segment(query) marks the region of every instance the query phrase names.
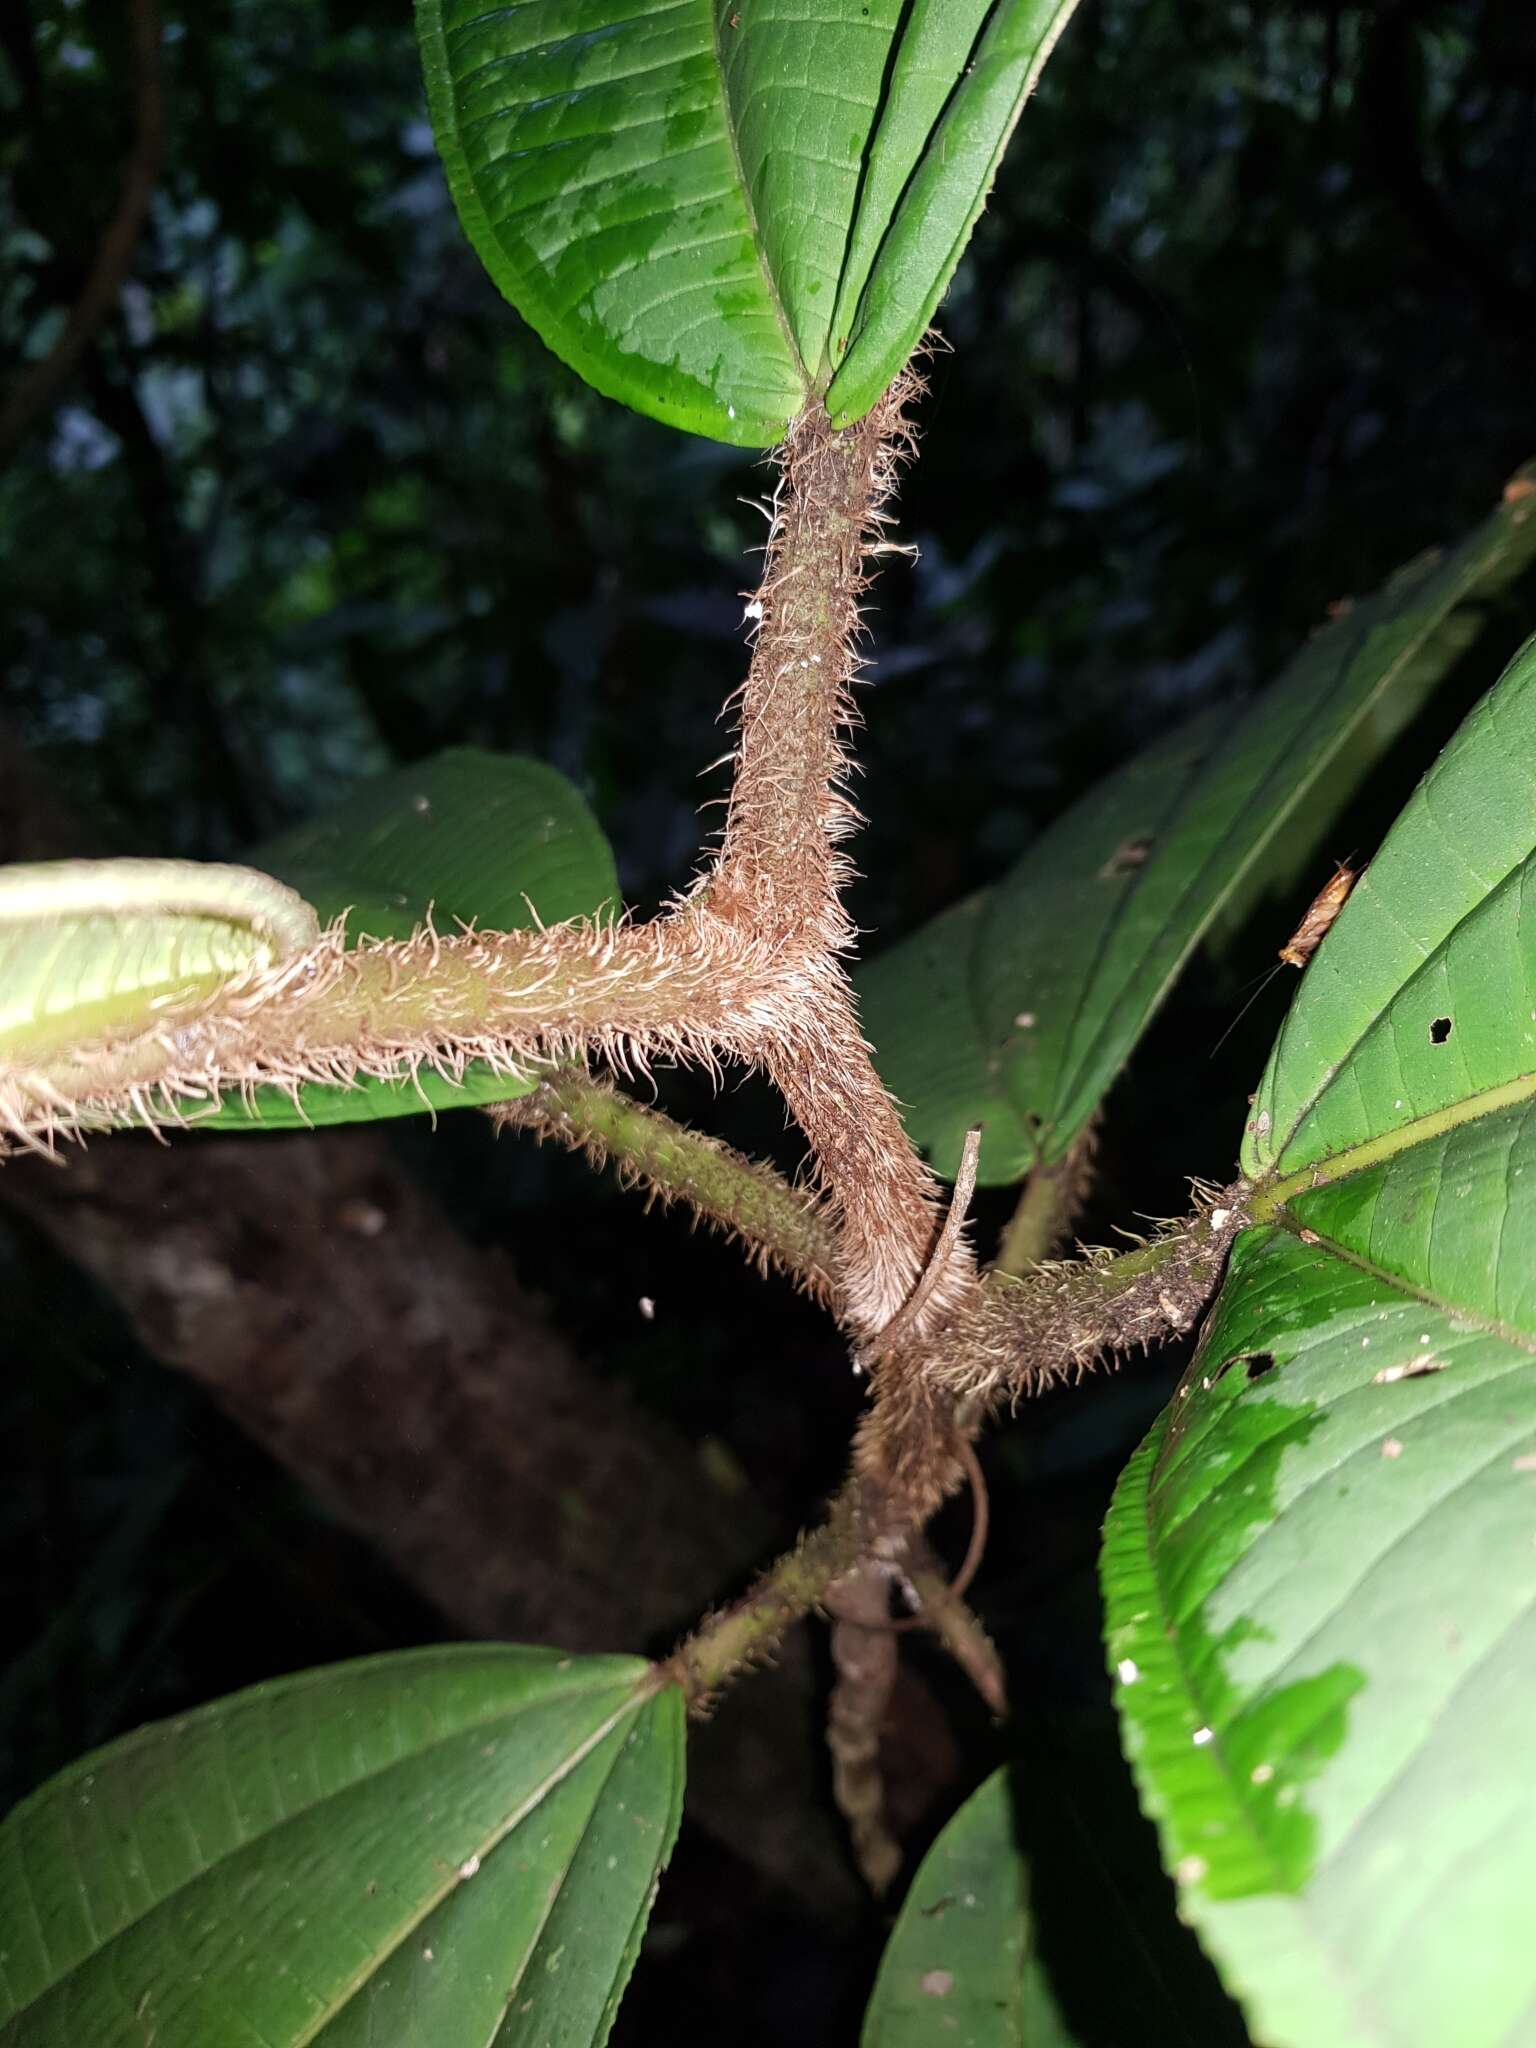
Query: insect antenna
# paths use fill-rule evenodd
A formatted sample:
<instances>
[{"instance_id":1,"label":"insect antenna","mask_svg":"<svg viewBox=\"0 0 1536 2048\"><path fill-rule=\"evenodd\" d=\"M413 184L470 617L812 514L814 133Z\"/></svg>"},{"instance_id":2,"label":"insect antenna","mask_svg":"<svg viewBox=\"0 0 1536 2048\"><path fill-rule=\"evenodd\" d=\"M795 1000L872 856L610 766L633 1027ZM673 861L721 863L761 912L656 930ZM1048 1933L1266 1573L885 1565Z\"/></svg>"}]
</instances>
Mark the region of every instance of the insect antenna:
<instances>
[{"instance_id":1,"label":"insect antenna","mask_svg":"<svg viewBox=\"0 0 1536 2048\"><path fill-rule=\"evenodd\" d=\"M1281 962L1271 967L1257 979L1257 985L1209 1051L1207 1059L1213 1059L1217 1053L1277 975L1285 963Z\"/></svg>"}]
</instances>

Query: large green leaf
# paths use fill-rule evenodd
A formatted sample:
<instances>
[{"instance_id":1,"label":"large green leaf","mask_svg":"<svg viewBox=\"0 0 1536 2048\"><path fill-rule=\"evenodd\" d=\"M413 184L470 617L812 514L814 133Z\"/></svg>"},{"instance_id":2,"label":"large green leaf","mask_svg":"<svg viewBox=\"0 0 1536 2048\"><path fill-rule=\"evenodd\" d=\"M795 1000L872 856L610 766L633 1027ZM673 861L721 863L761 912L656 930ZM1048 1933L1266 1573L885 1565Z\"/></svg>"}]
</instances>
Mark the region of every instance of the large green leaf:
<instances>
[{"instance_id":1,"label":"large green leaf","mask_svg":"<svg viewBox=\"0 0 1536 2048\"><path fill-rule=\"evenodd\" d=\"M1397 735L1467 643L1471 605L1528 566L1536 549L1535 499L1514 488L1484 526L1445 559L1416 563L1316 635L1274 687L1239 714L1206 713L1107 779L1057 822L987 895L903 943L859 973L863 1013L883 1077L909 1108L908 1127L941 1172L953 1175L968 1126L983 1122L982 1179L1001 1184L1062 1157L1082 1131L1211 921L1230 898L1310 831L1307 808L1346 753L1363 771L1362 731L1382 747Z\"/></svg>"},{"instance_id":2,"label":"large green leaf","mask_svg":"<svg viewBox=\"0 0 1536 2048\"><path fill-rule=\"evenodd\" d=\"M1027 1870L1015 1839L1009 1772L997 1770L955 1814L934 1843L912 1883L883 1957L861 2036L863 2048L929 2048L936 2040L951 2040L968 2048L1069 2048L1073 2038L1059 2015L1035 1947L1028 1906Z\"/></svg>"},{"instance_id":3,"label":"large green leaf","mask_svg":"<svg viewBox=\"0 0 1536 2048\"><path fill-rule=\"evenodd\" d=\"M841 421L861 416L907 360L963 250L1021 106L1075 0L739 0L422 0L417 0L417 22L435 131L462 223L498 286L556 352L597 389L665 422L745 446L772 445L811 397L829 390Z\"/></svg>"},{"instance_id":4,"label":"large green leaf","mask_svg":"<svg viewBox=\"0 0 1536 2048\"><path fill-rule=\"evenodd\" d=\"M261 1685L178 1720L148 1727L73 1765L18 1808L0 1830L0 2043L25 2048L206 2048L388 2045L403 2048L519 2048L605 2040L678 1825L683 1771L683 1701L637 1659L464 1645L388 1656Z\"/></svg>"},{"instance_id":5,"label":"large green leaf","mask_svg":"<svg viewBox=\"0 0 1536 2048\"><path fill-rule=\"evenodd\" d=\"M300 892L326 922L346 912L348 937L405 938L431 914L439 929L450 932L463 923L497 931L523 929L618 907L618 885L609 845L582 797L559 772L529 757L453 748L420 765L374 778L334 811L265 845L252 858ZM364 1080L349 1088L304 1087L295 1101L276 1089L260 1090L251 1106L232 1099L200 1126L283 1128L364 1121L515 1098L530 1088L482 1066L471 1066L460 1083L425 1069L411 1082Z\"/></svg>"},{"instance_id":6,"label":"large green leaf","mask_svg":"<svg viewBox=\"0 0 1536 2048\"><path fill-rule=\"evenodd\" d=\"M1105 1538L1104 1583L1126 1745L1193 1921L1262 2040L1276 2048L1499 2048L1532 2040L1536 1968L1528 1921L1536 1884L1536 1773L1529 1762L1529 1703L1536 1686L1536 963L1536 926L1520 910L1536 866L1536 644L1462 727L1415 795L1307 974L1250 1115L1246 1160L1264 1179L1189 1376L1120 1485Z\"/></svg>"}]
</instances>

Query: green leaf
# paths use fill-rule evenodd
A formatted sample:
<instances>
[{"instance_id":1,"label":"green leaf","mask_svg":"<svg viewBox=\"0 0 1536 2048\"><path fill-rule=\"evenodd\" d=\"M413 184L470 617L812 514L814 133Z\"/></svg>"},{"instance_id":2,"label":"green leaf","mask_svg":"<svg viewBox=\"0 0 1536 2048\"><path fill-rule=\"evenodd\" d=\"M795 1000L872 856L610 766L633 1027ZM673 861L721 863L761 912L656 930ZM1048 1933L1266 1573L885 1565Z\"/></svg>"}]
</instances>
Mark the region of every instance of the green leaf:
<instances>
[{"instance_id":1,"label":"green leaf","mask_svg":"<svg viewBox=\"0 0 1536 2048\"><path fill-rule=\"evenodd\" d=\"M318 938L317 918L303 897L262 871L211 863L129 860L51 862L0 867L0 1060L37 1064L113 1035L126 1035L206 998L224 982L245 971L266 967Z\"/></svg>"},{"instance_id":2,"label":"green leaf","mask_svg":"<svg viewBox=\"0 0 1536 2048\"><path fill-rule=\"evenodd\" d=\"M743 446L772 445L811 398L833 387L840 422L861 416L903 365L959 260L1021 106L1075 0L793 0L527 0L487 9L476 0L417 0L417 21L434 129L462 223L497 285L556 353L597 389L665 422Z\"/></svg>"},{"instance_id":3,"label":"green leaf","mask_svg":"<svg viewBox=\"0 0 1536 2048\"><path fill-rule=\"evenodd\" d=\"M1005 878L933 934L919 932L859 974L864 1017L882 1075L909 1108L908 1128L941 1172L953 1176L967 1127L982 1121L981 1179L995 1185L1062 1158L1083 1130L1212 920L1234 892L1286 856L1288 839L1309 833L1308 805L1347 749L1363 769L1359 738L1368 727L1384 745L1400 731L1466 645L1466 608L1506 582L1536 555L1534 499L1512 492L1482 528L1445 559L1418 562L1317 634L1273 688L1239 714L1207 713L1110 776L1045 833Z\"/></svg>"},{"instance_id":4,"label":"green leaf","mask_svg":"<svg viewBox=\"0 0 1536 2048\"><path fill-rule=\"evenodd\" d=\"M605 2041L678 1825L683 1771L682 1695L636 1658L566 1656L544 1649L458 1646L380 1657L261 1685L177 1720L148 1727L73 1765L16 1809L0 1830L0 2043L29 2048L216 2048L216 2044L501 2048Z\"/></svg>"},{"instance_id":5,"label":"green leaf","mask_svg":"<svg viewBox=\"0 0 1536 2048\"><path fill-rule=\"evenodd\" d=\"M977 936L985 919L989 892L980 892L937 916L907 939L856 969L855 980L863 1028L874 1044L880 1076L903 1105L908 1130L939 1172L952 1179L957 1171L965 1134L974 1123L984 1126L979 1178L984 1185L1015 1180L1036 1151L1031 1133L1010 1103L998 1065L987 1054L977 1024L970 981Z\"/></svg>"},{"instance_id":6,"label":"green leaf","mask_svg":"<svg viewBox=\"0 0 1536 2048\"><path fill-rule=\"evenodd\" d=\"M1078 0L1006 0L989 7L964 0L917 0L901 38L870 159L870 171L839 296L833 349L840 363L827 395L828 410L839 427L863 416L901 369L924 333L981 213L1017 120Z\"/></svg>"},{"instance_id":7,"label":"green leaf","mask_svg":"<svg viewBox=\"0 0 1536 2048\"><path fill-rule=\"evenodd\" d=\"M862 2030L862 2048L928 2048L937 2040L952 2040L969 2048L1069 2048L1073 2040L1058 2012L1036 1949L1029 1913L1026 1866L1015 1840L1009 1772L996 1771L949 1821L929 1851L911 1885L886 1948Z\"/></svg>"},{"instance_id":8,"label":"green leaf","mask_svg":"<svg viewBox=\"0 0 1536 2048\"><path fill-rule=\"evenodd\" d=\"M1434 765L1308 971L1250 1117L1248 1160L1269 1171L1180 1395L1121 1480L1106 1532L1103 1578L1126 1748L1191 1918L1262 2041L1284 2048L1415 2048L1427 2041L1490 2048L1527 2039L1536 1998L1536 1954L1525 1936L1536 1879L1536 1781L1526 1763L1536 1607L1536 943L1519 910L1536 865L1536 643L1531 644Z\"/></svg>"},{"instance_id":9,"label":"green leaf","mask_svg":"<svg viewBox=\"0 0 1536 2048\"><path fill-rule=\"evenodd\" d=\"M1245 1173L1292 1172L1374 1141L1398 1142L1408 1129L1476 1115L1479 1097L1502 1090L1536 1065L1536 996L1530 923L1523 917L1536 775L1536 643L1530 644L1463 726L1424 780L1359 884L1313 963L1284 1022L1252 1106L1242 1155Z\"/></svg>"},{"instance_id":10,"label":"green leaf","mask_svg":"<svg viewBox=\"0 0 1536 2048\"><path fill-rule=\"evenodd\" d=\"M256 858L299 891L327 923L346 912L348 937L405 938L431 914L439 930L470 924L493 930L516 930L618 907L618 884L608 843L581 796L565 778L536 759L453 748L427 762L371 780L334 811L265 845ZM424 1069L414 1081L364 1080L349 1088L303 1087L297 1103L277 1089L260 1090L252 1109L230 1098L216 1115L198 1118L199 1127L280 1128L365 1121L516 1098L531 1088L476 1064L460 1084Z\"/></svg>"}]
</instances>

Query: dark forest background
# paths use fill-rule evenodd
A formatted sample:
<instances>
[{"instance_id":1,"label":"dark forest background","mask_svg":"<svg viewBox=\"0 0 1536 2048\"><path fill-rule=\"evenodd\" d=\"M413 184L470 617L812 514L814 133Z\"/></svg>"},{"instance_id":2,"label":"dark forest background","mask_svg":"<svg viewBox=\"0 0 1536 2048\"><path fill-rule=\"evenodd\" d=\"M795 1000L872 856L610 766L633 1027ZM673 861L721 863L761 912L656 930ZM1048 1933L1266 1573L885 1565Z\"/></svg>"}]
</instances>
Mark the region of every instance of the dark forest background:
<instances>
[{"instance_id":1,"label":"dark forest background","mask_svg":"<svg viewBox=\"0 0 1536 2048\"><path fill-rule=\"evenodd\" d=\"M583 389L496 296L456 224L426 126L409 14L352 0L166 0L152 77L134 59L153 0L12 0L0 28L0 859L84 852L226 858L336 799L366 775L459 742L538 753L578 782L613 839L628 902L645 912L693 871L721 702L737 681L765 469L631 416ZM1332 605L1476 521L1536 442L1536 18L1524 0L1085 0L1020 126L992 203L946 304L901 525L920 558L881 577L864 708L857 913L872 951L996 874L1084 787L1192 707L1262 687ZM858 1395L825 1322L685 1224L468 1114L379 1132L97 1143L65 1173L25 1160L0 1176L0 1426L11 1454L0 1514L10 1667L0 1682L0 1770L8 1802L87 1746L216 1693L297 1667L470 1630L586 1648L660 1648L801 1526L838 1474ZM1119 1762L1100 1666L1093 1560L1109 1487L1178 1367L1169 1355L1038 1403L985 1447L995 1530L975 1598L1009 1658L1017 1723L1001 1733L915 1637L890 1737L889 1778L914 1854L962 1794L1011 1747L1050 1965L1085 2042L1242 2042L1243 2032L1182 1936ZM725 1703L699 1743L686 1828L620 2038L850 2041L883 1926L851 1877L825 1796L815 1642ZM1203 954L1110 1102L1086 1236L1183 1208L1186 1175L1229 1176L1242 1106L1290 988L1277 985L1209 1056L1327 862ZM131 175L154 179L144 232L67 380L42 406L4 406L60 339ZM1334 857L1365 856L1467 698L1455 679L1341 825ZM779 1108L755 1087L670 1081L668 1106L790 1161ZM960 1508L937 1532L953 1561L967 1538Z\"/></svg>"}]
</instances>

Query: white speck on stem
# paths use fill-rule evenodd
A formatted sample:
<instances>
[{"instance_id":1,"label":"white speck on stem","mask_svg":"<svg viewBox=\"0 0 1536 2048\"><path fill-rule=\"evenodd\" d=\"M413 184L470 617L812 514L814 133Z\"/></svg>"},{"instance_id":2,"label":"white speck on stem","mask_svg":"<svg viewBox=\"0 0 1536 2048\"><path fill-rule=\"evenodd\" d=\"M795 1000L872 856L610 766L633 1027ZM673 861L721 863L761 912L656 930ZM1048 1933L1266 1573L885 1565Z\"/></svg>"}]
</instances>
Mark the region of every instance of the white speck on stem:
<instances>
[{"instance_id":1,"label":"white speck on stem","mask_svg":"<svg viewBox=\"0 0 1536 2048\"><path fill-rule=\"evenodd\" d=\"M1404 1446L1401 1441L1395 1438L1389 1437L1382 1442L1381 1449L1381 1454L1383 1458L1394 1459L1398 1458L1403 1454Z\"/></svg>"},{"instance_id":2,"label":"white speck on stem","mask_svg":"<svg viewBox=\"0 0 1536 2048\"><path fill-rule=\"evenodd\" d=\"M1191 1739L1194 1746L1204 1746L1210 1743L1214 1738L1214 1730L1207 1725L1194 1730Z\"/></svg>"},{"instance_id":3,"label":"white speck on stem","mask_svg":"<svg viewBox=\"0 0 1536 2048\"><path fill-rule=\"evenodd\" d=\"M1262 1784L1269 1782L1274 1777L1274 1768L1272 1764L1262 1763L1253 1768L1250 1774L1251 1783Z\"/></svg>"},{"instance_id":4,"label":"white speck on stem","mask_svg":"<svg viewBox=\"0 0 1536 2048\"><path fill-rule=\"evenodd\" d=\"M1139 1668L1135 1661L1128 1657L1119 1661L1117 1668L1117 1674L1121 1683L1128 1686L1138 1681L1140 1675Z\"/></svg>"},{"instance_id":5,"label":"white speck on stem","mask_svg":"<svg viewBox=\"0 0 1536 2048\"><path fill-rule=\"evenodd\" d=\"M457 1867L457 1874L460 1879L467 1880L475 1876L479 1871L481 1864L481 1857L477 1854L472 1854Z\"/></svg>"}]
</instances>

